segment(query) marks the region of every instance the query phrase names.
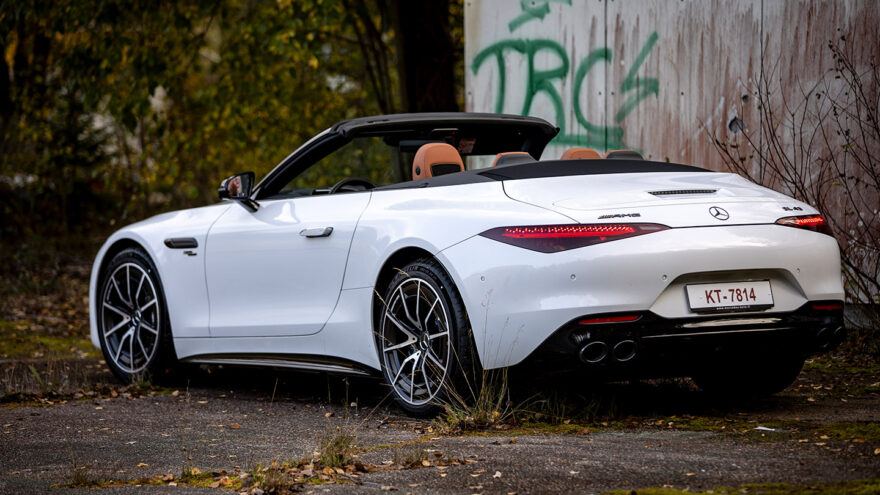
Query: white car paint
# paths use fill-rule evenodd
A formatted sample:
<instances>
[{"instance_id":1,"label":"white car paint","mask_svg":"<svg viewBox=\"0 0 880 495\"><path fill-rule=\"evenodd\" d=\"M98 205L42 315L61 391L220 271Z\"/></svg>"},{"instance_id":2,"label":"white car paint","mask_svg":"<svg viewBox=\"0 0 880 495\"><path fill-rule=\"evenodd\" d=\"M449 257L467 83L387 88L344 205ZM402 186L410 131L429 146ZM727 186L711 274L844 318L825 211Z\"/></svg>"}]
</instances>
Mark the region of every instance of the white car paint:
<instances>
[{"instance_id":1,"label":"white car paint","mask_svg":"<svg viewBox=\"0 0 880 495\"><path fill-rule=\"evenodd\" d=\"M157 265L167 301L178 358L206 355L265 354L314 355L346 359L372 369L379 369L371 318L376 281L387 259L400 249L417 247L436 257L451 276L465 304L483 368L509 367L522 361L559 327L577 316L614 311L649 310L666 317L694 317L686 305L683 285L690 282L727 281L758 277L770 280L776 305L766 313L790 311L808 300L843 300L837 241L823 234L773 224L779 217L816 213L809 206L724 173L659 173L595 175L485 182L443 187L399 189L264 201L256 214L233 202L161 215L122 229L109 238L96 257L90 288L92 341L98 346L95 306L98 274L109 248L122 239L141 244ZM655 222L679 228L562 252L540 253L493 241L477 234L494 227L569 223L582 222ZM193 237L200 243L193 257L163 246L164 238ZM718 187L716 194L658 198L649 191ZM299 236L303 228L334 227L330 238L309 239ZM707 213L710 206L721 206L731 213L728 221L717 220ZM600 220L602 215L639 213L639 218Z\"/></svg>"}]
</instances>

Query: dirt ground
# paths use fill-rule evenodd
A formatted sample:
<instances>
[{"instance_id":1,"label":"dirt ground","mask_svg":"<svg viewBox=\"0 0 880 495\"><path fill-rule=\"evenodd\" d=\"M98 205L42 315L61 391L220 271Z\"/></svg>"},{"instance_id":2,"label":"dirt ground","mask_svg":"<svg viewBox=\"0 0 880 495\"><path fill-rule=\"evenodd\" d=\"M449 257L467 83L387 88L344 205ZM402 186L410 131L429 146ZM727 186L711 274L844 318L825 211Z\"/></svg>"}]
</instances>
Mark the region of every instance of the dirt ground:
<instances>
[{"instance_id":1,"label":"dirt ground","mask_svg":"<svg viewBox=\"0 0 880 495\"><path fill-rule=\"evenodd\" d=\"M4 276L0 299L0 494L61 491L179 493L349 493L396 491L403 493L597 493L619 490L641 493L724 492L720 487L734 487L736 493L880 492L880 364L852 347L810 361L794 386L777 396L747 403L718 403L684 380L587 385L577 381L545 383L538 389L519 390L484 421L446 415L427 421L408 418L389 402L387 390L376 380L256 369L196 368L161 386L144 383L123 386L114 379L87 340L86 298L87 262L59 257L34 272L26 260L16 259L15 276Z\"/></svg>"}]
</instances>

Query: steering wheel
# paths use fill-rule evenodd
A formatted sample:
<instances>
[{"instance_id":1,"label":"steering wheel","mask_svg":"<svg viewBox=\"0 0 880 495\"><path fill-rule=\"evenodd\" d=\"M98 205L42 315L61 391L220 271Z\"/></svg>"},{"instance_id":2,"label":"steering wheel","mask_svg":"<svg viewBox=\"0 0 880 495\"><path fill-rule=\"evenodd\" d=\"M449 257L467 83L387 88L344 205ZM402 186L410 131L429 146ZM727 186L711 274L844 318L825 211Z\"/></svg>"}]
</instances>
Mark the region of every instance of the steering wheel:
<instances>
[{"instance_id":1,"label":"steering wheel","mask_svg":"<svg viewBox=\"0 0 880 495\"><path fill-rule=\"evenodd\" d=\"M341 180L332 186L327 194L334 194L338 192L344 188L350 186L363 186L364 190L370 190L376 187L373 183L365 179L357 178L346 178ZM356 190L351 190L352 193Z\"/></svg>"}]
</instances>

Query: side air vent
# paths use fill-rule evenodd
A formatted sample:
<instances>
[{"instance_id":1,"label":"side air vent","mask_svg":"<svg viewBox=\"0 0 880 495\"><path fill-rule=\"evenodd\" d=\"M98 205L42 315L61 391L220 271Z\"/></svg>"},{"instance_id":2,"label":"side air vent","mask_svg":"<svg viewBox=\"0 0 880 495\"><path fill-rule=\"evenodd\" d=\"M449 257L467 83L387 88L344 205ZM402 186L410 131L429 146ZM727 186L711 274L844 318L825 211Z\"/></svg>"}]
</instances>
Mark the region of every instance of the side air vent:
<instances>
[{"instance_id":1,"label":"side air vent","mask_svg":"<svg viewBox=\"0 0 880 495\"><path fill-rule=\"evenodd\" d=\"M706 194L713 194L717 192L717 189L683 189L681 190L670 190L654 191L650 191L650 194L657 196L687 195Z\"/></svg>"}]
</instances>

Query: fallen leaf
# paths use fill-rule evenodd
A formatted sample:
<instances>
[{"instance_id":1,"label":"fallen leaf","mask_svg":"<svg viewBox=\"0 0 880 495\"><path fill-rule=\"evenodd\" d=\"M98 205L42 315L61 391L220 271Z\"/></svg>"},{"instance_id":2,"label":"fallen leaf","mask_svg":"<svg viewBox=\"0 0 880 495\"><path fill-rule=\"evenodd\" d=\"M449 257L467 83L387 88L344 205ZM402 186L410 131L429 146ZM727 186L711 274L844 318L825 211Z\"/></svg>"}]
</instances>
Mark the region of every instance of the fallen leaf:
<instances>
[{"instance_id":1,"label":"fallen leaf","mask_svg":"<svg viewBox=\"0 0 880 495\"><path fill-rule=\"evenodd\" d=\"M237 423L232 423L228 426L232 429L239 429L240 427L241 426Z\"/></svg>"},{"instance_id":2,"label":"fallen leaf","mask_svg":"<svg viewBox=\"0 0 880 495\"><path fill-rule=\"evenodd\" d=\"M331 412L328 412L324 414L325 418L329 418L335 416L335 413Z\"/></svg>"},{"instance_id":3,"label":"fallen leaf","mask_svg":"<svg viewBox=\"0 0 880 495\"><path fill-rule=\"evenodd\" d=\"M192 469L191 467L190 473L193 475L197 475L201 474L200 468L194 467Z\"/></svg>"},{"instance_id":4,"label":"fallen leaf","mask_svg":"<svg viewBox=\"0 0 880 495\"><path fill-rule=\"evenodd\" d=\"M440 477L446 477L447 475L447 473L443 472L441 472L440 475Z\"/></svg>"},{"instance_id":5,"label":"fallen leaf","mask_svg":"<svg viewBox=\"0 0 880 495\"><path fill-rule=\"evenodd\" d=\"M175 397L179 395L179 391L177 390L175 390L170 394Z\"/></svg>"},{"instance_id":6,"label":"fallen leaf","mask_svg":"<svg viewBox=\"0 0 880 495\"><path fill-rule=\"evenodd\" d=\"M393 486L387 485L383 485L381 488L382 491L395 491L398 489Z\"/></svg>"},{"instance_id":7,"label":"fallen leaf","mask_svg":"<svg viewBox=\"0 0 880 495\"><path fill-rule=\"evenodd\" d=\"M140 467L144 467L148 466L148 464L143 462L139 462L137 466Z\"/></svg>"},{"instance_id":8,"label":"fallen leaf","mask_svg":"<svg viewBox=\"0 0 880 495\"><path fill-rule=\"evenodd\" d=\"M820 439L825 440L829 439L830 437L827 435L822 435L821 434Z\"/></svg>"},{"instance_id":9,"label":"fallen leaf","mask_svg":"<svg viewBox=\"0 0 880 495\"><path fill-rule=\"evenodd\" d=\"M880 448L876 448L874 451L874 455L880 455Z\"/></svg>"},{"instance_id":10,"label":"fallen leaf","mask_svg":"<svg viewBox=\"0 0 880 495\"><path fill-rule=\"evenodd\" d=\"M422 466L427 467L429 467L431 464L431 462L427 460L422 460L421 462Z\"/></svg>"},{"instance_id":11,"label":"fallen leaf","mask_svg":"<svg viewBox=\"0 0 880 495\"><path fill-rule=\"evenodd\" d=\"M500 471L496 471L493 476L493 478L500 478L502 477L502 473Z\"/></svg>"},{"instance_id":12,"label":"fallen leaf","mask_svg":"<svg viewBox=\"0 0 880 495\"><path fill-rule=\"evenodd\" d=\"M96 405L95 410L101 410L104 408L101 406L97 406Z\"/></svg>"},{"instance_id":13,"label":"fallen leaf","mask_svg":"<svg viewBox=\"0 0 880 495\"><path fill-rule=\"evenodd\" d=\"M692 473L692 472L690 473L686 473L686 476L695 476L696 474L697 473Z\"/></svg>"},{"instance_id":14,"label":"fallen leaf","mask_svg":"<svg viewBox=\"0 0 880 495\"><path fill-rule=\"evenodd\" d=\"M570 474L574 475L579 474L579 471L570 470L569 473Z\"/></svg>"}]
</instances>

